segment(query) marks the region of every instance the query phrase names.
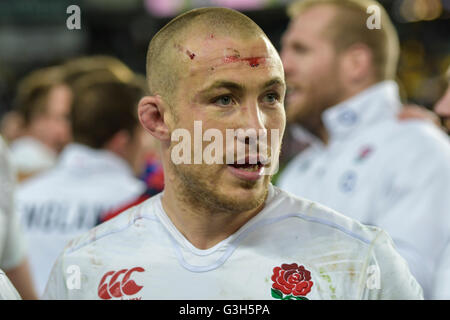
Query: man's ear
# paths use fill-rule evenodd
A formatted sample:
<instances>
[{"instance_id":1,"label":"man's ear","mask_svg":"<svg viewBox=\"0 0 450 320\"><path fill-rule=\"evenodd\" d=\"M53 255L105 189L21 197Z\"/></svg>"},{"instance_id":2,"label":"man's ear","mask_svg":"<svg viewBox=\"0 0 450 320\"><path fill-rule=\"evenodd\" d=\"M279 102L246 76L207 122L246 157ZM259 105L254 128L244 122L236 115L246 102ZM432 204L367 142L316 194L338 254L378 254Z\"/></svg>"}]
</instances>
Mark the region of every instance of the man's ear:
<instances>
[{"instance_id":1,"label":"man's ear","mask_svg":"<svg viewBox=\"0 0 450 320\"><path fill-rule=\"evenodd\" d=\"M140 122L145 129L149 132L156 138L162 141L170 141L170 131L167 125L164 120L165 116L168 111L168 107L163 101L160 96L156 95L157 96L146 96L141 99L138 106L138 114Z\"/></svg>"},{"instance_id":2,"label":"man's ear","mask_svg":"<svg viewBox=\"0 0 450 320\"><path fill-rule=\"evenodd\" d=\"M344 73L350 83L357 84L366 79L374 80L371 78L374 77L373 62L373 55L370 49L366 45L362 44L356 44L348 48L344 54L343 61Z\"/></svg>"}]
</instances>

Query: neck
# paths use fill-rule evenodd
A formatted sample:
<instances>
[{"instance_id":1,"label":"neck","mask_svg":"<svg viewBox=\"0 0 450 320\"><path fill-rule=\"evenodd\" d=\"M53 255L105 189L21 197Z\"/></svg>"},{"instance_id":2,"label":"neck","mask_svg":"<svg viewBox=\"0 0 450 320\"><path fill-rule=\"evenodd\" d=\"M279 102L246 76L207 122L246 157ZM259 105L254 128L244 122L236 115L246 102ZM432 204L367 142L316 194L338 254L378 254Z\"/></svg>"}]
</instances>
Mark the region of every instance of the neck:
<instances>
[{"instance_id":1,"label":"neck","mask_svg":"<svg viewBox=\"0 0 450 320\"><path fill-rule=\"evenodd\" d=\"M180 182L176 180L168 174L165 177L165 188L162 197L162 205L167 215L175 226L191 244L197 248L202 250L210 248L233 234L253 217L263 209L265 201L258 207L248 211L238 212L231 212L212 207L200 200L194 203L181 191L183 187Z\"/></svg>"},{"instance_id":2,"label":"neck","mask_svg":"<svg viewBox=\"0 0 450 320\"><path fill-rule=\"evenodd\" d=\"M342 94L339 99L337 99L335 103L331 105L324 109L324 111L337 105L338 104L350 99L355 96L377 83L370 79L366 81L361 81L360 83L356 84L350 88L343 89ZM326 128L323 123L322 118L322 112L319 116L317 121L315 122L310 119L301 125L304 127L317 137L326 145L328 144L329 140L329 134Z\"/></svg>"}]
</instances>

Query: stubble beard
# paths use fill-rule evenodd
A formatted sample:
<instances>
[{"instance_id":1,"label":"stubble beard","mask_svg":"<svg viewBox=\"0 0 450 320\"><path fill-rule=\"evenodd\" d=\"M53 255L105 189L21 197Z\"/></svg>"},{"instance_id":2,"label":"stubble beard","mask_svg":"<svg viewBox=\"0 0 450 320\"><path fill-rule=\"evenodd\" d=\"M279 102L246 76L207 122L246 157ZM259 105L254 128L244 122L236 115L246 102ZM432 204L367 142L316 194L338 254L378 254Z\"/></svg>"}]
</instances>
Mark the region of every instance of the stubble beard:
<instances>
[{"instance_id":1,"label":"stubble beard","mask_svg":"<svg viewBox=\"0 0 450 320\"><path fill-rule=\"evenodd\" d=\"M330 89L322 90L326 86L313 85L313 87L309 89L308 96L294 108L298 111L289 117L289 123L294 124L292 123L298 124L309 130L310 132L314 133L323 127L322 115L324 111L335 105L341 101L342 90L337 79L338 79L336 74L334 74L334 80L330 81Z\"/></svg>"},{"instance_id":2,"label":"stubble beard","mask_svg":"<svg viewBox=\"0 0 450 320\"><path fill-rule=\"evenodd\" d=\"M202 167L194 168L195 165L177 165L171 164L177 178L177 189L178 195L183 201L188 203L191 207L213 213L221 213L236 214L249 211L259 208L264 204L268 193L268 185L270 181L270 176L263 176L264 182L263 192L254 197L243 200L237 199L229 195L217 191L217 186L220 182L214 183L214 175L207 175L207 169L202 169L206 165L200 165ZM245 189L251 189L255 187L255 182L247 181L242 181L238 187Z\"/></svg>"}]
</instances>

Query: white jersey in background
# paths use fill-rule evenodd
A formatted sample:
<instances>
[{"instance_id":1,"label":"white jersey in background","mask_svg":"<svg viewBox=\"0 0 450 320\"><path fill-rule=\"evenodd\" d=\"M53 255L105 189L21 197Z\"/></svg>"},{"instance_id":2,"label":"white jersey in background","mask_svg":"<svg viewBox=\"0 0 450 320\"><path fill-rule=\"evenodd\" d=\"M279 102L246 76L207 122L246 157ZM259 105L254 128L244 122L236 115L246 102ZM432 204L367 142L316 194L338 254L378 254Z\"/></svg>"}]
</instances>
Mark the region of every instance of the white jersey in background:
<instances>
[{"instance_id":1,"label":"white jersey in background","mask_svg":"<svg viewBox=\"0 0 450 320\"><path fill-rule=\"evenodd\" d=\"M433 286L441 280L435 278L437 264L440 260L450 232L450 146L448 137L432 125L422 120L397 121L397 114L401 106L396 83L392 81L385 81L370 88L352 98L325 111L322 118L329 135L329 145L324 145L316 142L293 159L281 174L277 184L281 188L292 193L321 203L347 216L366 224L378 226L387 231L392 238L400 254L407 260L412 272L424 289L425 298L433 297Z\"/></svg>"},{"instance_id":2,"label":"white jersey in background","mask_svg":"<svg viewBox=\"0 0 450 320\"><path fill-rule=\"evenodd\" d=\"M27 252L26 243L20 225L17 213L14 206L15 176L6 144L0 135L0 268L6 271L9 271L19 266L24 261Z\"/></svg>"},{"instance_id":3,"label":"white jersey in background","mask_svg":"<svg viewBox=\"0 0 450 320\"><path fill-rule=\"evenodd\" d=\"M450 300L450 239L442 255L437 268L435 279L433 294L432 298L437 299L441 299Z\"/></svg>"},{"instance_id":4,"label":"white jersey in background","mask_svg":"<svg viewBox=\"0 0 450 320\"><path fill-rule=\"evenodd\" d=\"M271 185L264 209L232 235L207 250L201 250L193 246L172 223L163 209L160 194L110 220L71 242L57 260L46 288L44 299L196 299L200 300L231 299L282 299L286 300L321 299L422 299L422 290L411 274L405 261L395 250L389 236L378 228L365 226L316 203L295 197Z\"/></svg>"},{"instance_id":5,"label":"white jersey in background","mask_svg":"<svg viewBox=\"0 0 450 320\"><path fill-rule=\"evenodd\" d=\"M11 159L16 171L22 176L29 176L39 172L47 170L51 168L55 165L57 159L57 155L55 152L38 140L30 136L26 136L17 139L12 142L10 147L11 149Z\"/></svg>"},{"instance_id":6,"label":"white jersey in background","mask_svg":"<svg viewBox=\"0 0 450 320\"><path fill-rule=\"evenodd\" d=\"M145 185L133 176L132 171L124 160L112 153L104 150L96 150L77 144L71 144L65 148L57 165L52 169L29 180L19 187L17 197L17 203L30 251L30 264L36 288L40 296L43 292L51 269L57 257L69 240L89 230L99 223L102 213L122 205L136 198L145 190Z\"/></svg>"},{"instance_id":7,"label":"white jersey in background","mask_svg":"<svg viewBox=\"0 0 450 320\"><path fill-rule=\"evenodd\" d=\"M8 278L2 270L0 268L0 300L22 300L19 294Z\"/></svg>"}]
</instances>

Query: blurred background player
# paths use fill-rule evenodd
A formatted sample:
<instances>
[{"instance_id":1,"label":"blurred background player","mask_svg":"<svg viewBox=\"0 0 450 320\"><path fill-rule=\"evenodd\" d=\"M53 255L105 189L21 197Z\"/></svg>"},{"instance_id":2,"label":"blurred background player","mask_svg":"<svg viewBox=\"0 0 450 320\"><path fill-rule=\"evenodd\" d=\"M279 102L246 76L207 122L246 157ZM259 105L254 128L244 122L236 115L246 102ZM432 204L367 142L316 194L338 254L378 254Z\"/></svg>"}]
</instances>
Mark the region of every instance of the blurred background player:
<instances>
[{"instance_id":1,"label":"blurred background player","mask_svg":"<svg viewBox=\"0 0 450 320\"><path fill-rule=\"evenodd\" d=\"M444 129L450 134L450 66L446 72L447 88L444 94L439 100L436 104L434 108L435 113L440 117L441 117Z\"/></svg>"},{"instance_id":2,"label":"blurred background player","mask_svg":"<svg viewBox=\"0 0 450 320\"><path fill-rule=\"evenodd\" d=\"M443 195L450 187L450 147L448 139L431 124L421 121L397 121L397 115L401 106L397 85L394 81L399 51L396 32L383 8L376 1L352 0L307 0L292 4L289 10L291 22L283 38L281 55L285 70L288 87L286 112L288 121L301 126L304 137L308 136L310 146L293 159L281 174L278 184L282 188L295 194L324 204L366 224L377 225L387 230L402 255L408 262L412 271L424 289L425 297L430 297L435 280L435 270L448 236L450 198ZM371 5L377 6L381 13L381 29L371 29L367 27L367 8Z\"/></svg>"},{"instance_id":3,"label":"blurred background player","mask_svg":"<svg viewBox=\"0 0 450 320\"><path fill-rule=\"evenodd\" d=\"M8 150L6 144L0 135L0 268L4 271L18 291L23 299L35 299L37 298L30 273L27 255L27 250L26 241L23 234L15 208L13 196L15 189L15 177L13 168L10 162ZM4 275L0 272L0 296L5 294L7 298L12 298L11 294L13 291ZM2 285L7 286L2 289Z\"/></svg>"},{"instance_id":4,"label":"blurred background player","mask_svg":"<svg viewBox=\"0 0 450 320\"><path fill-rule=\"evenodd\" d=\"M138 128L137 103L144 93L139 86L130 82L124 82L105 70L99 70L80 75L71 84L73 99L71 117L73 140L64 150L57 165L52 169L28 181L22 185L18 193L18 206L31 250L31 264L39 295L43 292L48 275L58 254L70 239L96 225L104 213L134 199L144 192L146 186L134 176L133 166L137 163L136 158L140 154L142 129Z\"/></svg>"},{"instance_id":5,"label":"blurred background player","mask_svg":"<svg viewBox=\"0 0 450 320\"><path fill-rule=\"evenodd\" d=\"M144 182L146 186L146 190L136 198L126 203L122 206L109 211L101 216L99 223L101 223L113 218L129 208L139 204L164 190L164 176L162 164L158 150L159 146L158 140L152 136L141 131L140 136L141 141L140 143L141 147L138 152L135 158L135 163L133 164L134 172L139 179ZM145 77L137 74L132 82L142 88L143 91L147 92L147 83Z\"/></svg>"},{"instance_id":6,"label":"blurred background player","mask_svg":"<svg viewBox=\"0 0 450 320\"><path fill-rule=\"evenodd\" d=\"M410 119L414 119L412 118L429 120L435 122L436 115L442 120L442 129L450 134L450 69L449 67L445 76L447 83L447 88L442 97L439 99L434 108L435 114L430 113L429 111L422 107L417 107L413 109L415 110L406 116ZM444 249L440 255L436 270L435 282L433 286L432 298L437 299L450 299L450 290L448 285L450 282L450 227L448 233L448 241Z\"/></svg>"},{"instance_id":7,"label":"blurred background player","mask_svg":"<svg viewBox=\"0 0 450 320\"><path fill-rule=\"evenodd\" d=\"M37 70L28 75L19 85L14 112L9 114L10 119L16 117L13 121L15 128L9 128L9 132L16 130L22 117L23 127L19 137L11 142L11 151L13 164L16 168L19 182L24 180L55 165L57 157L64 147L71 139L71 132L69 120L71 97L71 92L67 85L63 84L64 71L62 67L55 66Z\"/></svg>"}]
</instances>

